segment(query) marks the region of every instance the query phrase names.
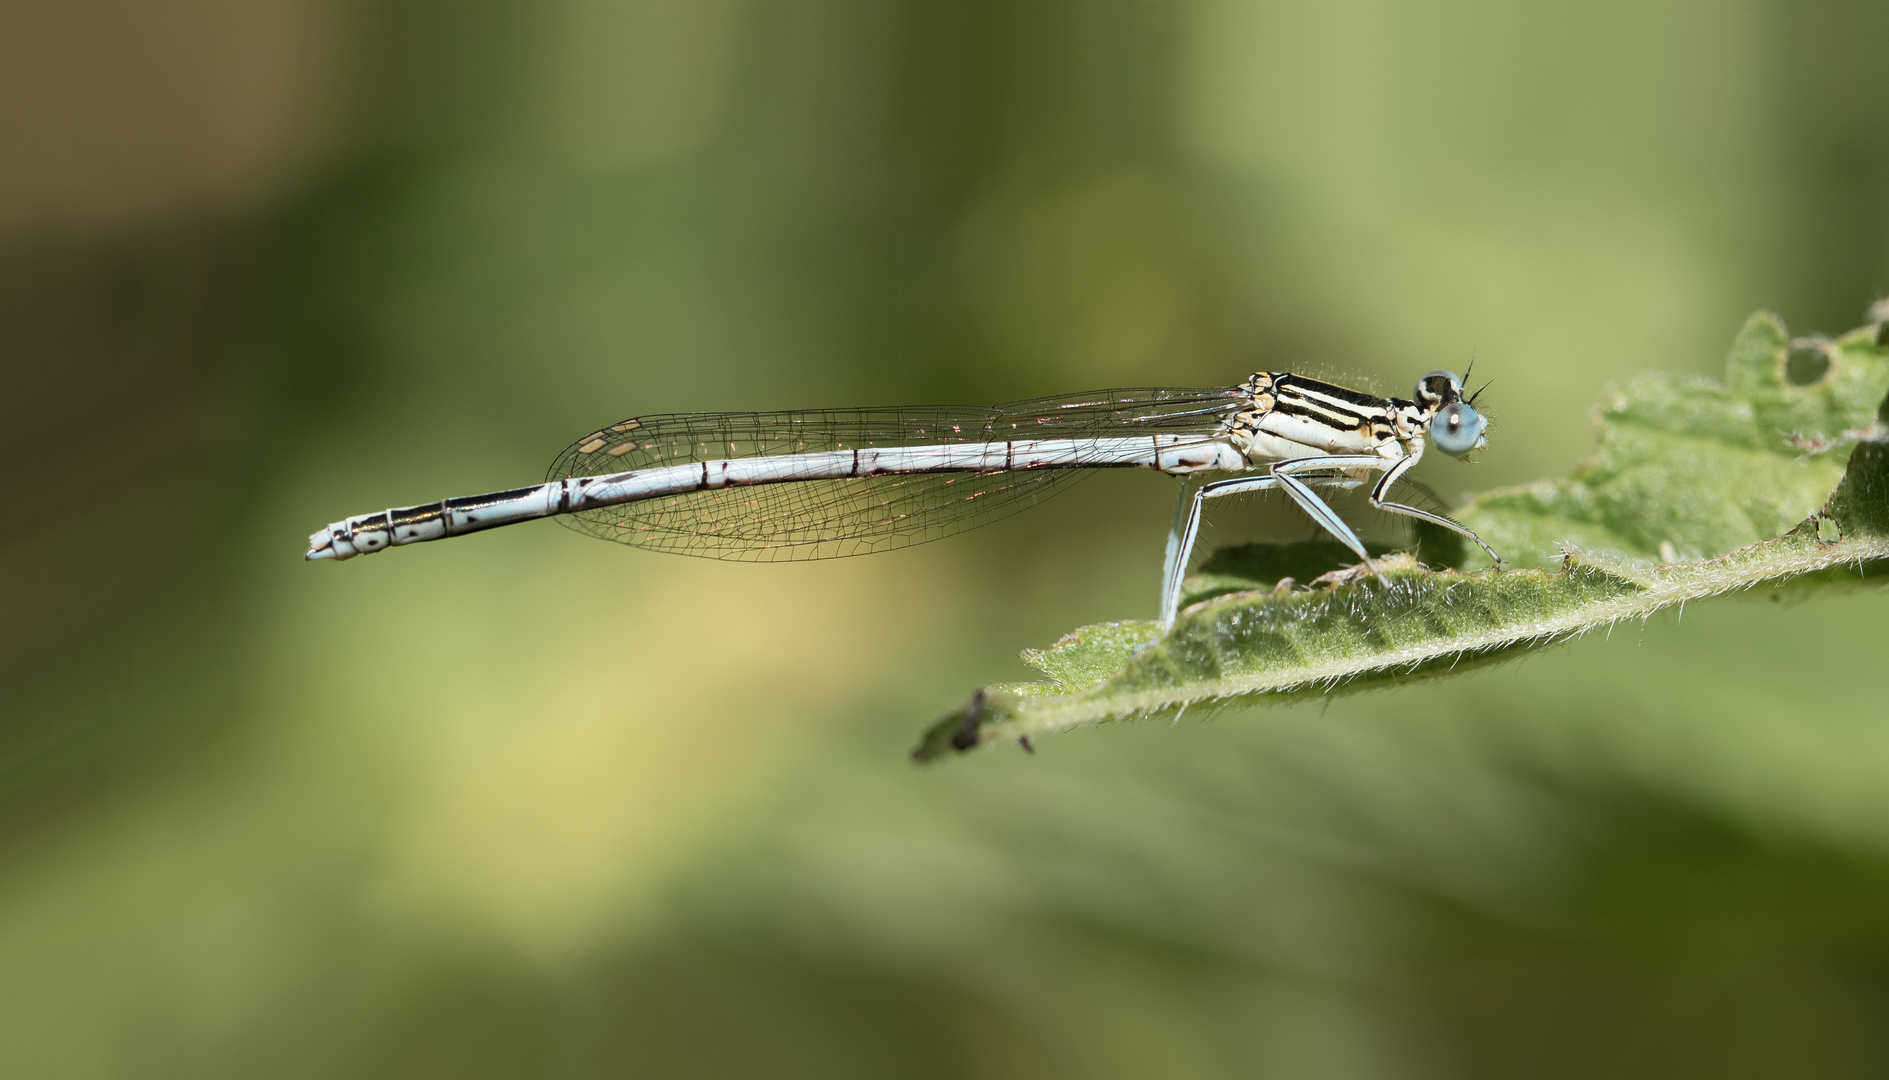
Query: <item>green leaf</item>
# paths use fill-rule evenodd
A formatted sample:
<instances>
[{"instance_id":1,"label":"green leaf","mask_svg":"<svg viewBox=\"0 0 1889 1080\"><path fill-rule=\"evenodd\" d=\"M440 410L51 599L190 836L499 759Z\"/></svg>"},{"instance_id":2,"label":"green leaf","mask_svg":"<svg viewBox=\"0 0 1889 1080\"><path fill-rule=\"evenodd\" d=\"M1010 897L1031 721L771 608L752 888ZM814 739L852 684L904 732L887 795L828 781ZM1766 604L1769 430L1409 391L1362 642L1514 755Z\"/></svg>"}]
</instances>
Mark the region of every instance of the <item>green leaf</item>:
<instances>
[{"instance_id":1,"label":"green leaf","mask_svg":"<svg viewBox=\"0 0 1889 1080\"><path fill-rule=\"evenodd\" d=\"M1417 546L1436 571L1401 552L1378 560L1389 585L1342 568L1348 553L1332 541L1238 547L1216 552L1187 584L1187 607L1165 637L1154 622L1129 621L1086 627L1022 657L1049 679L989 686L928 730L914 756L921 761L999 740L1018 739L1116 719L1184 712L1187 708L1355 691L1455 673L1673 605L1758 586L1799 592L1889 579L1889 357L1874 326L1836 338L1792 341L1777 317L1762 312L1748 320L1732 347L1725 382L1656 373L1626 379L1606 390L1597 412L1600 451L1568 478L1483 493L1458 516L1511 560L1500 571L1441 529L1420 531ZM1790 375L1817 377L1797 386Z\"/></svg>"},{"instance_id":2,"label":"green leaf","mask_svg":"<svg viewBox=\"0 0 1889 1080\"><path fill-rule=\"evenodd\" d=\"M1599 452L1567 479L1487 492L1465 507L1459 516L1517 567L1553 566L1565 545L1622 558L1697 561L1782 535L1817 509L1837 484L1852 446L1889 389L1889 359L1877 344L1875 328L1860 329L1836 341L1798 341L1795 352L1828 361L1820 381L1796 387L1785 378L1794 346L1778 318L1762 312L1749 319L1734 343L1724 383L1654 372L1629 378L1607 389L1597 409ZM1468 568L1489 565L1479 549L1452 563ZM1425 536L1425 544L1447 545L1441 537Z\"/></svg>"}]
</instances>

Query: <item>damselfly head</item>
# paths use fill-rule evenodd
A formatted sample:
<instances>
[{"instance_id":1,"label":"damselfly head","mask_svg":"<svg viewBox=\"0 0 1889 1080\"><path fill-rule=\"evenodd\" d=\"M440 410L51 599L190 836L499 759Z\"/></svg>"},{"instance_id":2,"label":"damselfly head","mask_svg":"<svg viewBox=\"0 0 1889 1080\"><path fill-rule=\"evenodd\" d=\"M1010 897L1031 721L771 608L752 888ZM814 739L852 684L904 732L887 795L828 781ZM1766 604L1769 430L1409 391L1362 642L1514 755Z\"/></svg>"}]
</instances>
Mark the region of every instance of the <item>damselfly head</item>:
<instances>
[{"instance_id":1,"label":"damselfly head","mask_svg":"<svg viewBox=\"0 0 1889 1080\"><path fill-rule=\"evenodd\" d=\"M1486 445L1485 435L1487 420L1473 407L1474 396L1464 399L1463 382L1453 372L1439 370L1428 373L1417 381L1414 398L1421 409L1430 414L1429 425L1432 443L1441 451L1452 456L1461 457Z\"/></svg>"}]
</instances>

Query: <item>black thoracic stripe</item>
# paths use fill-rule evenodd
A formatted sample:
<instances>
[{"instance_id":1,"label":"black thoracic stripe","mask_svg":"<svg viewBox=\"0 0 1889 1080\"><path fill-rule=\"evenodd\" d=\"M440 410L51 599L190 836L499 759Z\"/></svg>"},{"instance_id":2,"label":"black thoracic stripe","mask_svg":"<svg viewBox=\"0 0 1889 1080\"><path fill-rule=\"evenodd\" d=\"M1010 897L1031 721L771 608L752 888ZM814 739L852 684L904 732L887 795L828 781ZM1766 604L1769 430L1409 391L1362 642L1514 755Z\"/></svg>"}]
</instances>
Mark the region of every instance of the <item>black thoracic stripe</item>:
<instances>
[{"instance_id":1,"label":"black thoracic stripe","mask_svg":"<svg viewBox=\"0 0 1889 1080\"><path fill-rule=\"evenodd\" d=\"M1348 431L1355 430L1362 424L1376 421L1377 416L1297 396L1287 397L1282 395L1276 398L1273 411L1286 415L1306 418L1314 422Z\"/></svg>"},{"instance_id":2,"label":"black thoracic stripe","mask_svg":"<svg viewBox=\"0 0 1889 1080\"><path fill-rule=\"evenodd\" d=\"M1302 376L1288 374L1275 379L1275 393L1295 389L1341 401L1368 409L1388 409L1392 407L1392 401L1369 394Z\"/></svg>"}]
</instances>

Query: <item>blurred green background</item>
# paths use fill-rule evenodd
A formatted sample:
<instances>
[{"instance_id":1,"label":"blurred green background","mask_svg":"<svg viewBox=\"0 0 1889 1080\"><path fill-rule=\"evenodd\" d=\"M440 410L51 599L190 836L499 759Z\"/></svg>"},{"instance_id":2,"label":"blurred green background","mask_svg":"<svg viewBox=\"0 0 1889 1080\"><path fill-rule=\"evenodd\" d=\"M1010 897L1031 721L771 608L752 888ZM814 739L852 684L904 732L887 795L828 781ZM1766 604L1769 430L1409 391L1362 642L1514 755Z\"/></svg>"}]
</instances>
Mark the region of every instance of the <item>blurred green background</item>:
<instances>
[{"instance_id":1,"label":"blurred green background","mask_svg":"<svg viewBox=\"0 0 1889 1080\"><path fill-rule=\"evenodd\" d=\"M1114 384L1227 384L1260 367L1327 373L1402 394L1418 372L1476 361L1496 425L1482 462L1423 466L1442 496L1561 473L1592 450L1587 411L1607 379L1650 367L1714 374L1742 317L1771 306L1799 332L1847 330L1889 283L1889 5L1853 0L1585 3L1203 0L24 0L0 16L0 1074L26 1077L1836 1077L1889 1075L1889 719L1881 679L1889 594L1868 591L1796 606L1724 600L1457 680L1303 707L1104 727L920 770L905 759L921 728L983 682L1027 675L1015 654L1085 622L1151 615L1172 482L1150 475L1104 475L1026 516L934 546L826 564L730 565L614 548L542 523L336 566L301 562L305 534L342 515L535 481L570 438L636 412L1003 400ZM1270 528L1303 536L1310 526L1274 504Z\"/></svg>"}]
</instances>

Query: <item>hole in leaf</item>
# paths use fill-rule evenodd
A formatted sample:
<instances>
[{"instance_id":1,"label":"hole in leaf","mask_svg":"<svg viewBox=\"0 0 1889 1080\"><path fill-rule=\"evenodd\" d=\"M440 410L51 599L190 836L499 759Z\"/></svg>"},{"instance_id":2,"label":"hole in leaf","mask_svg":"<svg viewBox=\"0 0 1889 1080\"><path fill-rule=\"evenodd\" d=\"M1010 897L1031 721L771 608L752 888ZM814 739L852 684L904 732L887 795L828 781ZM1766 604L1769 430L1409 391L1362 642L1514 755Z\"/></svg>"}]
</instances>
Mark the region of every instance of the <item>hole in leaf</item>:
<instances>
[{"instance_id":1,"label":"hole in leaf","mask_svg":"<svg viewBox=\"0 0 1889 1080\"><path fill-rule=\"evenodd\" d=\"M1785 381L1792 386L1803 387L1817 383L1829 372L1830 360L1820 347L1793 347L1788 355L1785 366Z\"/></svg>"}]
</instances>

